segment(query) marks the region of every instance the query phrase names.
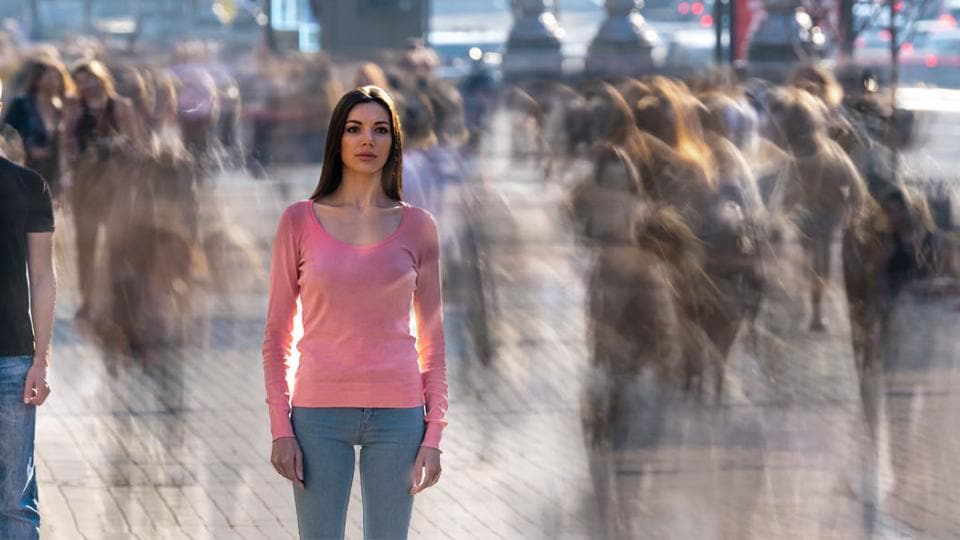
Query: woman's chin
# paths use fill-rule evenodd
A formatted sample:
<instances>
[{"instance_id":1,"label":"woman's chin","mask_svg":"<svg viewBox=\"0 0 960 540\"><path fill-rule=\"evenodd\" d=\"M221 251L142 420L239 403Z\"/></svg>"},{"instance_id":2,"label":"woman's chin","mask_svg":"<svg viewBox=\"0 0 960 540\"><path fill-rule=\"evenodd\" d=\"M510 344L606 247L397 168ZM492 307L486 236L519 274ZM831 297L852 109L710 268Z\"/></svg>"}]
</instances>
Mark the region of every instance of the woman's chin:
<instances>
[{"instance_id":1,"label":"woman's chin","mask_svg":"<svg viewBox=\"0 0 960 540\"><path fill-rule=\"evenodd\" d=\"M373 163L361 163L344 164L346 168L357 174L372 175L381 173L384 166Z\"/></svg>"}]
</instances>

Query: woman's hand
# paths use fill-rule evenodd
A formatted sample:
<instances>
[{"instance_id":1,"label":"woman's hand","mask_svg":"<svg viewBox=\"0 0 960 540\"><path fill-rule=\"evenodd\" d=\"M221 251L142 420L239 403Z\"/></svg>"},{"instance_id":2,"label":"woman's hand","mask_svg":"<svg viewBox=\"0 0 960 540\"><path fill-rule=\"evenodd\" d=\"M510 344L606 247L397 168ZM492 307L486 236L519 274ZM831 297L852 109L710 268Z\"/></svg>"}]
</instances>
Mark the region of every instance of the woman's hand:
<instances>
[{"instance_id":1,"label":"woman's hand","mask_svg":"<svg viewBox=\"0 0 960 540\"><path fill-rule=\"evenodd\" d=\"M429 447L421 446L416 459L412 473L412 487L410 491L410 495L415 495L436 484L439 479L441 473L440 458L441 453L439 449Z\"/></svg>"},{"instance_id":2,"label":"woman's hand","mask_svg":"<svg viewBox=\"0 0 960 540\"><path fill-rule=\"evenodd\" d=\"M295 437L283 437L274 441L272 447L271 462L278 473L291 481L300 488L304 490L303 476L303 458L301 450Z\"/></svg>"}]
</instances>

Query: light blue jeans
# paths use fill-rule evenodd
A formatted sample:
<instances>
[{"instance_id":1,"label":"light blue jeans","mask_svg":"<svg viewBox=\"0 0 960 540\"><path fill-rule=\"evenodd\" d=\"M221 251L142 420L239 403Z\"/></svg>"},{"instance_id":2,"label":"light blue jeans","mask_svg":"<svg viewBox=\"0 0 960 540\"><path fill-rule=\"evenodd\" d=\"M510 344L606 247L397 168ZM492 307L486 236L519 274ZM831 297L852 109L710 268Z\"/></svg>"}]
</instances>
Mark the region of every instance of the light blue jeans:
<instances>
[{"instance_id":1,"label":"light blue jeans","mask_svg":"<svg viewBox=\"0 0 960 540\"><path fill-rule=\"evenodd\" d=\"M300 535L303 540L344 539L347 512L356 461L355 446L360 446L360 467L364 539L407 539L414 497L410 495L412 469L424 434L424 413L422 407L408 408L314 408L294 407L291 416L294 431L304 457L304 490L294 487L295 501Z\"/></svg>"},{"instance_id":2,"label":"light blue jeans","mask_svg":"<svg viewBox=\"0 0 960 540\"><path fill-rule=\"evenodd\" d=\"M35 539L39 537L40 515L38 509L38 498L34 464L34 449L36 406L23 404L23 392L27 374L34 360L31 356L0 357L0 539L21 540Z\"/></svg>"}]
</instances>

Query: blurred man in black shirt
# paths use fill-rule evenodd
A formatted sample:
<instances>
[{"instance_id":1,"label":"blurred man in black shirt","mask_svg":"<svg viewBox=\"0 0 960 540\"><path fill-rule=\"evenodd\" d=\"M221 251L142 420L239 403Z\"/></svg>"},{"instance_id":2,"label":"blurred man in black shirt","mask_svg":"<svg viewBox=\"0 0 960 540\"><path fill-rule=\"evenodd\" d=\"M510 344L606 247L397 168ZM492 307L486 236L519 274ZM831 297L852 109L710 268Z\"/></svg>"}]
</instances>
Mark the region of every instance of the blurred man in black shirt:
<instances>
[{"instance_id":1,"label":"blurred man in black shirt","mask_svg":"<svg viewBox=\"0 0 960 540\"><path fill-rule=\"evenodd\" d=\"M17 165L0 156L0 538L38 539L40 520L34 464L34 446L36 407L42 404L50 393L47 379L56 289L56 281L52 258L54 222L50 190L43 178L35 172Z\"/></svg>"}]
</instances>

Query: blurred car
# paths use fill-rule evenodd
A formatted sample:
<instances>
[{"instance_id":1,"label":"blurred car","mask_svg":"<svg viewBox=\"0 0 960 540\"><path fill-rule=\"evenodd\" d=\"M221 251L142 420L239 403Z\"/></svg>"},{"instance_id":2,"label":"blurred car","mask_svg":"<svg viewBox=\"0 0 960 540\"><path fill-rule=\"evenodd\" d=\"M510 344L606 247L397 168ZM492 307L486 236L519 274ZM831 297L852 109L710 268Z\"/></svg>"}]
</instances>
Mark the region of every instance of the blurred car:
<instances>
[{"instance_id":1,"label":"blurred car","mask_svg":"<svg viewBox=\"0 0 960 540\"><path fill-rule=\"evenodd\" d=\"M953 26L956 26L956 22L960 19L960 0L928 0L919 4L919 19L926 20L940 20L946 22L952 22Z\"/></svg>"},{"instance_id":2,"label":"blurred car","mask_svg":"<svg viewBox=\"0 0 960 540\"><path fill-rule=\"evenodd\" d=\"M891 40L892 36L890 30L886 28L868 28L860 33L854 43L854 58L858 63L869 66L884 67L888 66L891 61ZM902 42L899 52L900 62L911 61L915 56L916 50L923 47L930 34L928 31L920 29L909 33L904 37L898 35L898 41Z\"/></svg>"},{"instance_id":3,"label":"blurred car","mask_svg":"<svg viewBox=\"0 0 960 540\"><path fill-rule=\"evenodd\" d=\"M922 48L918 49L916 55L916 63L921 66L922 82L946 88L960 88L960 30L938 32L930 36Z\"/></svg>"},{"instance_id":4,"label":"blurred car","mask_svg":"<svg viewBox=\"0 0 960 540\"><path fill-rule=\"evenodd\" d=\"M707 69L714 64L715 33L714 28L714 0L645 0L641 13L651 28L659 37L652 54L659 73L670 76L681 77L689 76Z\"/></svg>"},{"instance_id":5,"label":"blurred car","mask_svg":"<svg viewBox=\"0 0 960 540\"><path fill-rule=\"evenodd\" d=\"M813 18L808 11L802 8L785 9L781 6L763 13L748 35L746 51L746 66L751 75L777 83L785 80L788 72L797 64L818 63L826 59L833 45L828 34Z\"/></svg>"},{"instance_id":6,"label":"blurred car","mask_svg":"<svg viewBox=\"0 0 960 540\"><path fill-rule=\"evenodd\" d=\"M905 31L905 41L901 46L899 52L899 81L904 84L921 84L951 88L960 87L960 32L950 14L941 14L938 18L917 21ZM889 83L891 71L891 34L888 28L867 28L855 39L854 60L857 65L871 69L882 84Z\"/></svg>"},{"instance_id":7,"label":"blurred car","mask_svg":"<svg viewBox=\"0 0 960 540\"><path fill-rule=\"evenodd\" d=\"M697 28L686 30L678 30L664 36L665 55L660 62L660 74L677 77L687 77L711 68L715 61L715 34L712 29L702 28Z\"/></svg>"},{"instance_id":8,"label":"blurred car","mask_svg":"<svg viewBox=\"0 0 960 540\"><path fill-rule=\"evenodd\" d=\"M949 230L960 231L960 173L958 169L954 130L960 121L960 90L906 86L897 91L897 109L910 115L912 119L912 132L909 143L902 149L900 164L901 177L904 183L917 189L926 195L935 221L940 228ZM956 34L948 40L946 35L937 40L955 43ZM955 64L952 70L957 71Z\"/></svg>"},{"instance_id":9,"label":"blurred car","mask_svg":"<svg viewBox=\"0 0 960 540\"><path fill-rule=\"evenodd\" d=\"M713 16L714 4L713 0L646 0L641 12L648 21L656 21L685 22L709 28L713 26Z\"/></svg>"},{"instance_id":10,"label":"blurred car","mask_svg":"<svg viewBox=\"0 0 960 540\"><path fill-rule=\"evenodd\" d=\"M952 1L942 3L940 10L936 16L936 20L941 24L955 28L958 26L958 21L960 21L960 0L950 0Z\"/></svg>"}]
</instances>

